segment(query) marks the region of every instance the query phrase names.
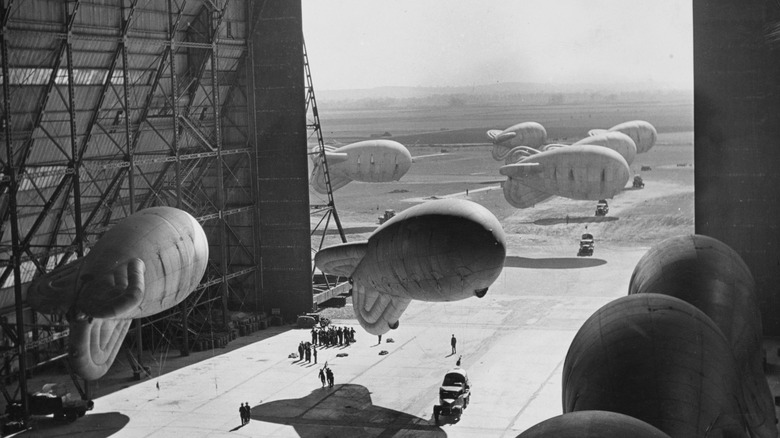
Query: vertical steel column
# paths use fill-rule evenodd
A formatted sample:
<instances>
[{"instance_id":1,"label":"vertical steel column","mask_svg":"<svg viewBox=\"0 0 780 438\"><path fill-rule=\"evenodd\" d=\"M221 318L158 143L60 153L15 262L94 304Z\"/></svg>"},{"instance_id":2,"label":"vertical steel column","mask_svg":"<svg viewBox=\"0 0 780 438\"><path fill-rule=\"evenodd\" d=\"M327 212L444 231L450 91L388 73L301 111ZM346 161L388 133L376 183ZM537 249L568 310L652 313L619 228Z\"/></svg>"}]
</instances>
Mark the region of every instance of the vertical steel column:
<instances>
[{"instance_id":1,"label":"vertical steel column","mask_svg":"<svg viewBox=\"0 0 780 438\"><path fill-rule=\"evenodd\" d=\"M80 176L81 155L77 143L77 132L75 110L75 96L73 68L72 39L72 35L71 18L75 18L79 4L78 1L75 5L72 15L68 16L66 7L66 20L68 27L66 45L67 61L69 109L68 107L71 144L71 158L69 166L73 170L72 179L74 218L76 249L77 256L80 258L84 256L84 242L83 227L81 217ZM84 379L84 397L89 400L89 382ZM107 77L105 81L110 81L111 77Z\"/></svg>"},{"instance_id":2,"label":"vertical steel column","mask_svg":"<svg viewBox=\"0 0 780 438\"><path fill-rule=\"evenodd\" d=\"M124 119L126 143L127 144L126 159L129 163L128 174L129 204L130 215L135 212L134 168L135 167L134 158L134 151L132 145L132 139L130 129L130 111L128 95L128 76L127 33L129 22L129 17L125 17L125 9L124 0L122 0L121 10L122 26L124 30L121 42L121 51L123 66L122 70L123 74L124 109L125 115Z\"/></svg>"},{"instance_id":3,"label":"vertical steel column","mask_svg":"<svg viewBox=\"0 0 780 438\"><path fill-rule=\"evenodd\" d=\"M172 145L176 159L174 163L175 173L174 181L176 188L176 194L177 208L181 208L181 183L180 178L181 164L179 147L178 143L179 127L178 113L177 109L178 103L178 87L176 69L175 62L176 64L176 28L177 24L173 19L172 0L168 0L169 24L169 42L171 49L171 53L169 59L170 64L169 68L170 72L171 94L171 113L173 125L172 140Z\"/></svg>"},{"instance_id":4,"label":"vertical steel column","mask_svg":"<svg viewBox=\"0 0 780 438\"><path fill-rule=\"evenodd\" d=\"M2 36L0 36L0 49L2 53L2 61L4 124L7 158L7 166L5 170L10 178L9 187L8 207L10 211L12 246L12 260L14 276L14 287L16 326L17 336L16 343L19 365L19 386L24 424L27 424L29 417L29 407L27 398L26 357L24 318L20 265L21 265L21 251L18 222L17 201L18 188L16 162L15 163L11 120L10 89L9 55L7 38L8 32L8 22L12 1L8 6L2 9Z\"/></svg>"},{"instance_id":5,"label":"vertical steel column","mask_svg":"<svg viewBox=\"0 0 780 438\"><path fill-rule=\"evenodd\" d=\"M176 48L175 43L178 20L174 21L173 16L172 0L168 0L168 13L169 23L168 28L170 51L169 60L170 64L171 102L171 112L173 124L172 142L176 160L174 164L176 193L177 208L181 208L180 154L178 144L178 128L179 124L177 108L178 92L178 88L175 65L176 59ZM189 311L188 313L187 299L180 304L181 309L182 327L182 346L181 353L184 357L189 355L188 336L189 329L187 320Z\"/></svg>"},{"instance_id":6,"label":"vertical steel column","mask_svg":"<svg viewBox=\"0 0 780 438\"><path fill-rule=\"evenodd\" d=\"M80 180L80 156L77 141L77 132L75 110L75 97L73 69L72 40L72 30L69 30L67 36L66 50L67 56L67 64L68 82L67 86L69 99L69 120L71 143L71 159L68 166L73 170L73 190L74 220L76 237L77 257L84 257L84 252L83 231L81 217ZM109 81L110 77L105 80Z\"/></svg>"},{"instance_id":7,"label":"vertical steel column","mask_svg":"<svg viewBox=\"0 0 780 438\"><path fill-rule=\"evenodd\" d=\"M128 77L127 34L130 17L125 18L125 9L124 0L121 0L121 16L122 28L124 29L121 42L122 69L123 75L124 110L125 114L124 120L125 128L125 135L127 148L126 153L126 159L129 163L128 172L129 208L130 214L135 213L134 167L134 150L130 130L129 112L130 112L128 93ZM142 326L141 321L139 318L136 322L136 330L137 340L139 347L139 364L143 365L141 360L142 348ZM135 2L132 7L131 15L135 7ZM149 93L153 93L153 88ZM139 379L141 373L139 369Z\"/></svg>"},{"instance_id":8,"label":"vertical steel column","mask_svg":"<svg viewBox=\"0 0 780 438\"><path fill-rule=\"evenodd\" d=\"M224 214L226 208L224 182L224 161L222 148L219 85L217 77L219 64L217 39L219 35L219 27L224 9L214 10L219 15L215 18L212 12L211 20L212 24L211 28L212 32L211 39L212 46L211 63L212 75L211 79L213 112L214 113L217 157L217 187L218 205L220 221L220 256L222 276L221 288L222 294L223 326L228 329L228 286L227 273L228 269L227 252L227 241L226 218Z\"/></svg>"}]
</instances>

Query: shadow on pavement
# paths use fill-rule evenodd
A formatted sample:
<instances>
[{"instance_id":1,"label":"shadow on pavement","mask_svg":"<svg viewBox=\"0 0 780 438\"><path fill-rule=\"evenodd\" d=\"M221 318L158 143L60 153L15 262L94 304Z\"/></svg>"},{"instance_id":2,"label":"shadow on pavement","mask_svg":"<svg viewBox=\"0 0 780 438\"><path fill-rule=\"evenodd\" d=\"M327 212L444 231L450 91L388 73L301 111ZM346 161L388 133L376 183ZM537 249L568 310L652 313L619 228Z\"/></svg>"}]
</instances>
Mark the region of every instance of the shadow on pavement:
<instances>
[{"instance_id":1,"label":"shadow on pavement","mask_svg":"<svg viewBox=\"0 0 780 438\"><path fill-rule=\"evenodd\" d=\"M303 438L310 438L326 436L351 437L378 436L391 436L400 431L417 431L428 437L447 437L446 433L434 424L433 420L418 417L398 411L373 405L369 390L364 386L352 384L343 384L328 388L317 388L306 397L295 399L279 400L254 406L251 410L251 419L254 420L293 426L297 434Z\"/></svg>"},{"instance_id":2,"label":"shadow on pavement","mask_svg":"<svg viewBox=\"0 0 780 438\"><path fill-rule=\"evenodd\" d=\"M590 268L606 264L606 260L594 258L574 257L550 258L530 258L514 256L507 256L503 267L537 269L571 269Z\"/></svg>"},{"instance_id":3,"label":"shadow on pavement","mask_svg":"<svg viewBox=\"0 0 780 438\"><path fill-rule=\"evenodd\" d=\"M129 417L123 414L116 412L105 413L89 414L72 422L65 422L48 417L34 417L31 421L31 428L15 436L24 437L68 437L91 438L105 438L114 435L126 426L129 422Z\"/></svg>"},{"instance_id":4,"label":"shadow on pavement","mask_svg":"<svg viewBox=\"0 0 780 438\"><path fill-rule=\"evenodd\" d=\"M538 219L532 223L536 225L548 225L571 224L595 223L616 221L620 218L612 216L588 216L586 217L550 218Z\"/></svg>"}]
</instances>

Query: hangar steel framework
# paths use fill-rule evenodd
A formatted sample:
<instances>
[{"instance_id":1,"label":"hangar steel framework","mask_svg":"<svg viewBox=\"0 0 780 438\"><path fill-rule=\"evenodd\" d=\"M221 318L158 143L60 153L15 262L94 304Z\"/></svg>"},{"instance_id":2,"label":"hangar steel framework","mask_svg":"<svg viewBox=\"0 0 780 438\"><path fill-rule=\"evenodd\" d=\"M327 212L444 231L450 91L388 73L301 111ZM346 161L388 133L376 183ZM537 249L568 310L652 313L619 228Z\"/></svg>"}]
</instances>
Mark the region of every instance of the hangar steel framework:
<instances>
[{"instance_id":1,"label":"hangar steel framework","mask_svg":"<svg viewBox=\"0 0 780 438\"><path fill-rule=\"evenodd\" d=\"M66 357L64 339L69 330L63 316L38 314L26 305L26 286L33 278L84 255L105 230L137 210L158 205L175 206L191 213L203 225L209 240L210 257L207 272L195 292L180 306L155 317L137 321L129 339L139 354L145 341L152 350L174 345L186 356L196 340L227 331L231 310L259 310L245 306L245 299L259 281L257 164L251 131L251 33L267 3L247 0L4 0L1 10L2 122L4 153L0 159L0 328L2 334L0 380L18 385L13 392L3 391L7 401L28 393L23 372ZM138 374L145 369L138 353L131 359ZM88 397L88 384L78 390Z\"/></svg>"}]
</instances>

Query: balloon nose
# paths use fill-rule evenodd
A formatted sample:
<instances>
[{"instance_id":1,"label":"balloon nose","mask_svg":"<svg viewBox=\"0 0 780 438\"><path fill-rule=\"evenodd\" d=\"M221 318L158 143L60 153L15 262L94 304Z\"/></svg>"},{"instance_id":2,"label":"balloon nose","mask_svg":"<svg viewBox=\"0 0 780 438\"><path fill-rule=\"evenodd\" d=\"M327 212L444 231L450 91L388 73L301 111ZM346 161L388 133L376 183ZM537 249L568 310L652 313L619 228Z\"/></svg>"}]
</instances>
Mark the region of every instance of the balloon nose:
<instances>
[{"instance_id":1,"label":"balloon nose","mask_svg":"<svg viewBox=\"0 0 780 438\"><path fill-rule=\"evenodd\" d=\"M474 295L479 298L483 298L486 294L488 290L488 289L486 286L485 288L477 289L474 290Z\"/></svg>"}]
</instances>

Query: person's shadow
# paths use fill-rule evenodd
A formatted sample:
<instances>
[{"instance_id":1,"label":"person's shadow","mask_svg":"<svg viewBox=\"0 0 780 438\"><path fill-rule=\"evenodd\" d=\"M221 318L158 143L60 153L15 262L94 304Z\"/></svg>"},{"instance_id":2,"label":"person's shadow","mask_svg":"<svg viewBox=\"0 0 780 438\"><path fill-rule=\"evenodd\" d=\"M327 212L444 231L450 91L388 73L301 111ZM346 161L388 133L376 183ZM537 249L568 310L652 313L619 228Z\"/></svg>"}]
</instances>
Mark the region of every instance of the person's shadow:
<instances>
[{"instance_id":1,"label":"person's shadow","mask_svg":"<svg viewBox=\"0 0 780 438\"><path fill-rule=\"evenodd\" d=\"M303 438L313 438L325 435L334 436L354 437L370 435L392 436L400 431L421 431L427 437L447 437L446 433L436 425L432 418L422 418L395 410L373 405L369 391L365 386L350 384L343 384L328 388L318 388L305 397L297 399L279 400L254 406L251 410L251 419L261 421L294 426L297 434Z\"/></svg>"}]
</instances>

